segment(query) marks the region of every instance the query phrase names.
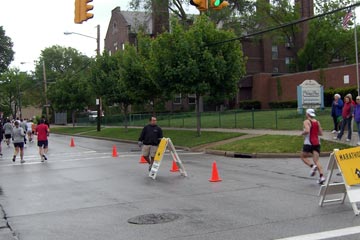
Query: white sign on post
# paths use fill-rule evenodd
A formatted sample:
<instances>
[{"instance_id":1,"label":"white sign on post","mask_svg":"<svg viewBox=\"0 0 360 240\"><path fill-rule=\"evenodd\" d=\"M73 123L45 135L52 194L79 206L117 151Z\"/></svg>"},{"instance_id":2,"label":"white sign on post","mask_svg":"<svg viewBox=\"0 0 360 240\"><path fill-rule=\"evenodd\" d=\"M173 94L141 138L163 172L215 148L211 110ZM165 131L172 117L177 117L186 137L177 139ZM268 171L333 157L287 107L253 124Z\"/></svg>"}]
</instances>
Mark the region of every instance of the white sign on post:
<instances>
[{"instance_id":1,"label":"white sign on post","mask_svg":"<svg viewBox=\"0 0 360 240\"><path fill-rule=\"evenodd\" d=\"M317 81L313 80L305 80L304 82L300 84L297 88L298 102L298 106L299 112L303 113L302 112L302 109L307 108L322 108L324 107L323 94L323 86L320 85Z\"/></svg>"}]
</instances>

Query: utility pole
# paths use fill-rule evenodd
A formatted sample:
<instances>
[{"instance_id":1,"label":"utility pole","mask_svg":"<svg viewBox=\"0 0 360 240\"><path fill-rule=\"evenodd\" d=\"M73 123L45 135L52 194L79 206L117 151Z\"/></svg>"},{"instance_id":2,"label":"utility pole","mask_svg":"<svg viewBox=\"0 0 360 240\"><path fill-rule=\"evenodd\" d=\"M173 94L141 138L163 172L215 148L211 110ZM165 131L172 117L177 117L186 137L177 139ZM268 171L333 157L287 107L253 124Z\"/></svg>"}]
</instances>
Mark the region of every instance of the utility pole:
<instances>
[{"instance_id":1,"label":"utility pole","mask_svg":"<svg viewBox=\"0 0 360 240\"><path fill-rule=\"evenodd\" d=\"M102 118L101 96L98 96L97 100L96 98L97 110L97 131L101 131L101 116ZM100 25L97 25L97 39L96 37L97 45L97 50L96 48L97 57L100 56Z\"/></svg>"},{"instance_id":2,"label":"utility pole","mask_svg":"<svg viewBox=\"0 0 360 240\"><path fill-rule=\"evenodd\" d=\"M43 59L43 72L44 88L45 101L46 113L46 118L48 122L49 120L49 108L47 94L47 86L46 73L45 66L45 62Z\"/></svg>"}]
</instances>

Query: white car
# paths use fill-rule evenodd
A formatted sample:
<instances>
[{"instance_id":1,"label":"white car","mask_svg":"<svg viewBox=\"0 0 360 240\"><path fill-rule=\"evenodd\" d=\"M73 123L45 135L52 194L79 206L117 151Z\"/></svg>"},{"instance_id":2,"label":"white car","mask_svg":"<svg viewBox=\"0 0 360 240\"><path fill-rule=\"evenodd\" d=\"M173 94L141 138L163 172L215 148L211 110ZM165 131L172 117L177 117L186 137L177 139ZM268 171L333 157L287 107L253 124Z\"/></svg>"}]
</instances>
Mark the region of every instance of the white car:
<instances>
[{"instance_id":1,"label":"white car","mask_svg":"<svg viewBox=\"0 0 360 240\"><path fill-rule=\"evenodd\" d=\"M97 111L90 111L89 114L89 120L91 121L95 121L97 118ZM104 115L105 114L102 114L102 118Z\"/></svg>"}]
</instances>

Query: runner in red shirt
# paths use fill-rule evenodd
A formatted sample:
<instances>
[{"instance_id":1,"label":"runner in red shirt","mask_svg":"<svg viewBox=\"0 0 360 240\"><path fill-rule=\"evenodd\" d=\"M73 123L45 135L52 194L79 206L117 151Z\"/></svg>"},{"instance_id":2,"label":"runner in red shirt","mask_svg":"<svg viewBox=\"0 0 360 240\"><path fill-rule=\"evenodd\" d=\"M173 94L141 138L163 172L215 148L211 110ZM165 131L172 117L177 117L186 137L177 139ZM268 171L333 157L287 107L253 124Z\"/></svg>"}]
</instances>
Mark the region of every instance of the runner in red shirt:
<instances>
[{"instance_id":1,"label":"runner in red shirt","mask_svg":"<svg viewBox=\"0 0 360 240\"><path fill-rule=\"evenodd\" d=\"M48 147L48 141L49 129L47 125L45 123L43 119L42 120L41 118L39 126L38 124L36 128L37 137L38 141L39 153L41 157L41 162L43 162L48 159L47 158L45 155L47 153Z\"/></svg>"}]
</instances>

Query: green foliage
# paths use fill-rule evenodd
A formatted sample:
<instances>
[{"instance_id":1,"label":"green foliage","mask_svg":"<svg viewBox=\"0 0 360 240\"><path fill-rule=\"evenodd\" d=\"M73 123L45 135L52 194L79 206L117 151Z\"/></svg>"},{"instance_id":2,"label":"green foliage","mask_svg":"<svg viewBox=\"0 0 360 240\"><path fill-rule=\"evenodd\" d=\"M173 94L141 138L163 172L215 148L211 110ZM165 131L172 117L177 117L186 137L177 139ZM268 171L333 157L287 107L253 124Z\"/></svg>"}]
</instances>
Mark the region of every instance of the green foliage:
<instances>
[{"instance_id":1,"label":"green foliage","mask_svg":"<svg viewBox=\"0 0 360 240\"><path fill-rule=\"evenodd\" d=\"M90 59L85 56L80 54L76 49L57 46L53 46L43 50L35 69L35 73L37 77L37 81L38 87L41 89L40 94L44 93L43 88L43 81L44 67L45 69L48 92L47 93L48 99L51 103L51 107L56 111L69 111L72 115L74 124L74 112L83 110L86 106L90 104L91 98L91 90L87 81L86 71L90 63ZM42 94L42 106L45 102L44 97Z\"/></svg>"},{"instance_id":2,"label":"green foliage","mask_svg":"<svg viewBox=\"0 0 360 240\"><path fill-rule=\"evenodd\" d=\"M324 105L329 107L333 104L332 103L334 96L334 94L339 93L342 99L343 99L345 95L349 94L349 92L352 96L353 100L355 99L358 94L358 90L357 87L343 87L345 88L329 89L325 90L324 93Z\"/></svg>"},{"instance_id":3,"label":"green foliage","mask_svg":"<svg viewBox=\"0 0 360 240\"><path fill-rule=\"evenodd\" d=\"M271 109L277 109L292 108L296 108L297 106L297 100L292 100L294 101L283 101L269 102L269 105Z\"/></svg>"},{"instance_id":4,"label":"green foliage","mask_svg":"<svg viewBox=\"0 0 360 240\"><path fill-rule=\"evenodd\" d=\"M169 137L176 146L191 147L197 146L210 143L228 139L240 136L245 134L239 133L226 133L212 132L206 131L202 133L201 137L197 137L196 132L187 130L171 130L165 129L163 133L165 137ZM105 128L100 132L95 131L95 128L83 127L70 128L68 127L61 127L57 128L52 128L51 131L55 133L73 134L77 134L89 136L106 137L104 138L118 139L138 141L137 140L141 132L141 129L136 129L132 128L125 130L122 128ZM93 129L93 131L90 130Z\"/></svg>"},{"instance_id":5,"label":"green foliage","mask_svg":"<svg viewBox=\"0 0 360 240\"><path fill-rule=\"evenodd\" d=\"M0 26L0 73L1 73L5 72L12 61L14 57L14 51L12 50L13 44L10 37L6 36L5 31L3 28L3 26Z\"/></svg>"},{"instance_id":6,"label":"green foliage","mask_svg":"<svg viewBox=\"0 0 360 240\"><path fill-rule=\"evenodd\" d=\"M355 63L354 44L354 34L353 29L349 30L344 30L342 27L342 20L347 11L342 12L339 12L315 19L310 22L310 28L305 46L298 53L298 66L300 71L309 70L328 67L330 63L334 61L338 62L351 63ZM350 1L346 0L347 1L316 1L316 7L318 12L321 13L327 12L333 10L349 5Z\"/></svg>"},{"instance_id":7,"label":"green foliage","mask_svg":"<svg viewBox=\"0 0 360 240\"><path fill-rule=\"evenodd\" d=\"M16 115L23 107L31 105L34 103L33 99L36 94L35 90L37 87L32 78L28 74L24 72L20 72L19 69L11 68L0 75L0 111L4 112L4 116L9 116L16 117Z\"/></svg>"},{"instance_id":8,"label":"green foliage","mask_svg":"<svg viewBox=\"0 0 360 240\"><path fill-rule=\"evenodd\" d=\"M246 110L257 109L261 109L261 102L256 100L247 100L243 101L240 101L239 104L239 108L242 109Z\"/></svg>"}]
</instances>

